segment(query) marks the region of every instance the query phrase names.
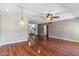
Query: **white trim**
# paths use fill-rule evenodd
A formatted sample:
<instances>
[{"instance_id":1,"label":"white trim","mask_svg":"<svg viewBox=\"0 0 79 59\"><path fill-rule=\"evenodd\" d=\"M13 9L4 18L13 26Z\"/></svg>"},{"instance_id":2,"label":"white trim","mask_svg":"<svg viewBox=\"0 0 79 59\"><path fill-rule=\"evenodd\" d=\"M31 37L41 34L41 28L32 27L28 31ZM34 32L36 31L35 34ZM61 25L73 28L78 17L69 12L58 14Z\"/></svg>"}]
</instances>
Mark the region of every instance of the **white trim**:
<instances>
[{"instance_id":1,"label":"white trim","mask_svg":"<svg viewBox=\"0 0 79 59\"><path fill-rule=\"evenodd\" d=\"M56 37L52 36L54 37L50 36L48 37L52 38L56 38L69 41L75 42L79 42L79 41L74 40L70 39L67 39L59 37Z\"/></svg>"},{"instance_id":2,"label":"white trim","mask_svg":"<svg viewBox=\"0 0 79 59\"><path fill-rule=\"evenodd\" d=\"M0 46L8 44L11 44L19 42L27 41L29 40L22 40L13 42L4 43L0 44Z\"/></svg>"}]
</instances>

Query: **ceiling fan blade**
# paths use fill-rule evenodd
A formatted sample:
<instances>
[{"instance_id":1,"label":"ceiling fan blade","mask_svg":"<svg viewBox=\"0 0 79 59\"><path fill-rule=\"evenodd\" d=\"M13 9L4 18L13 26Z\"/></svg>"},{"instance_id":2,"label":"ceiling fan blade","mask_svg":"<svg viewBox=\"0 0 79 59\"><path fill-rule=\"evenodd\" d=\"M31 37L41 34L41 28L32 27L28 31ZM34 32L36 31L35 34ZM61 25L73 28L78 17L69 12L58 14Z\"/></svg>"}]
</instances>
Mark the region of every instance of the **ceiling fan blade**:
<instances>
[{"instance_id":1,"label":"ceiling fan blade","mask_svg":"<svg viewBox=\"0 0 79 59\"><path fill-rule=\"evenodd\" d=\"M58 16L54 16L51 18L61 18Z\"/></svg>"}]
</instances>

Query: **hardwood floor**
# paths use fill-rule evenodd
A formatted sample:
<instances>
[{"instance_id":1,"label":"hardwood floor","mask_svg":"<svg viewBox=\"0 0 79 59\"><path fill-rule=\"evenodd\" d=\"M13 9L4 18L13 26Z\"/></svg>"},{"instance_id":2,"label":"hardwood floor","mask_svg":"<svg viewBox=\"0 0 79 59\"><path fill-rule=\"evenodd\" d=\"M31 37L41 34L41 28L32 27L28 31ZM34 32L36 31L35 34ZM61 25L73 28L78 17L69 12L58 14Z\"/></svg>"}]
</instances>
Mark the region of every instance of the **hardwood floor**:
<instances>
[{"instance_id":1,"label":"hardwood floor","mask_svg":"<svg viewBox=\"0 0 79 59\"><path fill-rule=\"evenodd\" d=\"M35 40L31 40L30 42L31 44L32 45L28 46L28 42L27 41L18 43L4 45L0 47L0 56L79 56L79 43L77 42L72 42L64 40L53 38L47 38L39 36L38 38L37 36Z\"/></svg>"}]
</instances>

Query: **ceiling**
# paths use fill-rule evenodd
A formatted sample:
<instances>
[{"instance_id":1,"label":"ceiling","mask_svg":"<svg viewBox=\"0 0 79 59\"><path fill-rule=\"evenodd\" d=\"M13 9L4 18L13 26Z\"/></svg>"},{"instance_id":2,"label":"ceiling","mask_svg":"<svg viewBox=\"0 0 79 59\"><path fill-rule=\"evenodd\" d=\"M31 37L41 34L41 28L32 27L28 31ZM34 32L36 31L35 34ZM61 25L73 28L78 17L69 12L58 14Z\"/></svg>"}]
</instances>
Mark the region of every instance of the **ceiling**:
<instances>
[{"instance_id":1,"label":"ceiling","mask_svg":"<svg viewBox=\"0 0 79 59\"><path fill-rule=\"evenodd\" d=\"M78 14L79 10L79 4L77 3L0 3L0 14L2 15L6 15L6 17L9 13L10 16L16 16L20 17L21 15L21 10L20 6L23 7L24 12L22 13L24 13L24 17L25 17L30 21L28 22L38 24L43 23L50 22L63 20L72 19L78 17L79 17L79 12ZM45 17L45 14L49 12L47 11L51 11L51 13L55 15L60 16L60 18L53 20L49 21L45 20L43 20L43 17Z\"/></svg>"}]
</instances>

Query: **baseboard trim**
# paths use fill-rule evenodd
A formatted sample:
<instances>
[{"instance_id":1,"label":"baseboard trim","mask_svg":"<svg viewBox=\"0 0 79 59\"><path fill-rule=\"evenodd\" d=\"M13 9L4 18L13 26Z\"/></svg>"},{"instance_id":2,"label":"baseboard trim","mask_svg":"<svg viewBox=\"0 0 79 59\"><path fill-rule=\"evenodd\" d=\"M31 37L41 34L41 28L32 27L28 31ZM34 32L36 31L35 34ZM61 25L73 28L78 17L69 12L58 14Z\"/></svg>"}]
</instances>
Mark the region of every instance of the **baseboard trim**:
<instances>
[{"instance_id":1,"label":"baseboard trim","mask_svg":"<svg viewBox=\"0 0 79 59\"><path fill-rule=\"evenodd\" d=\"M9 44L20 43L18 42L28 41L26 40L21 40L19 41L12 42L4 43L0 44L0 46L6 45Z\"/></svg>"},{"instance_id":2,"label":"baseboard trim","mask_svg":"<svg viewBox=\"0 0 79 59\"><path fill-rule=\"evenodd\" d=\"M51 38L56 38L68 41L77 42L79 43L79 41L74 40L70 39L67 39L59 37L54 37L48 36Z\"/></svg>"}]
</instances>

